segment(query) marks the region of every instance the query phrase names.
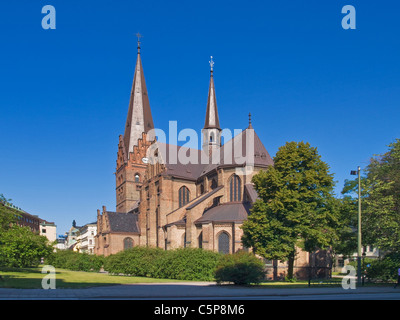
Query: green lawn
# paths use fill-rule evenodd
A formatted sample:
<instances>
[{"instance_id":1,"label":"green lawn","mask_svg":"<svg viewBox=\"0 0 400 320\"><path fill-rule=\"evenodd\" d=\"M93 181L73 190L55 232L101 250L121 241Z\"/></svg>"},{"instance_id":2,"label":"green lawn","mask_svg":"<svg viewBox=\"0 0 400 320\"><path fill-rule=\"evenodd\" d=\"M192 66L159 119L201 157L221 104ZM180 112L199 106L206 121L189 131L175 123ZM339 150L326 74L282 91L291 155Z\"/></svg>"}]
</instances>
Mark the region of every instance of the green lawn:
<instances>
[{"instance_id":1,"label":"green lawn","mask_svg":"<svg viewBox=\"0 0 400 320\"><path fill-rule=\"evenodd\" d=\"M56 269L56 288L81 288L97 286L112 285L124 284L143 283L179 282L179 280L163 279L158 279L142 277L116 276L100 273L76 271L72 271L63 269ZM27 268L23 269L4 269L0 270L0 275L3 279L0 279L0 287L7 288L42 288L41 284L43 277L47 275L41 273L41 268Z\"/></svg>"}]
</instances>

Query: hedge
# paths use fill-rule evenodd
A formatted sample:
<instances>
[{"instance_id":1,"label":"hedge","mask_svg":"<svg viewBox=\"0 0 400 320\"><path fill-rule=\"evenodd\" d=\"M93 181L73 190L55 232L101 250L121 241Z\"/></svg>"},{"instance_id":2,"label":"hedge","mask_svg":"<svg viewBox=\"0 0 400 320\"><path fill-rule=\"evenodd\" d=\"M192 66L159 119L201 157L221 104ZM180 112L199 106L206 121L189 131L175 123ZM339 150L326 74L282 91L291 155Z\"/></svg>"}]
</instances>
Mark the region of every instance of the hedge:
<instances>
[{"instance_id":1,"label":"hedge","mask_svg":"<svg viewBox=\"0 0 400 320\"><path fill-rule=\"evenodd\" d=\"M46 263L55 267L65 269L76 271L88 271L99 272L104 263L104 256L91 255L86 253L80 253L68 250L57 250L46 259Z\"/></svg>"},{"instance_id":2,"label":"hedge","mask_svg":"<svg viewBox=\"0 0 400 320\"><path fill-rule=\"evenodd\" d=\"M191 280L210 281L214 280L214 273L217 265L221 258L221 254L201 249L190 248L171 250L166 251L159 248L133 247L105 258L104 269L112 274L121 274L135 276L184 280Z\"/></svg>"}]
</instances>

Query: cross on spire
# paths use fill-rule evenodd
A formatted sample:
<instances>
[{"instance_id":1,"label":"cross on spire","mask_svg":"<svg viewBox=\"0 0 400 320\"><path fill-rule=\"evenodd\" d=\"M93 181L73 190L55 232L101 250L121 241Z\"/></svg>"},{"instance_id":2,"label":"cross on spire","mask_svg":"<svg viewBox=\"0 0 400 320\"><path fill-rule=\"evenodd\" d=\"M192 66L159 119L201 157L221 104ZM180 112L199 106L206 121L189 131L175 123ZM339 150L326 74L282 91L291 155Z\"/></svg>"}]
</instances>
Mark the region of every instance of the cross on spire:
<instances>
[{"instance_id":1,"label":"cross on spire","mask_svg":"<svg viewBox=\"0 0 400 320\"><path fill-rule=\"evenodd\" d=\"M211 58L210 56L211 60L209 62L211 68L211 72L213 72L213 69L214 63L212 55Z\"/></svg>"},{"instance_id":2,"label":"cross on spire","mask_svg":"<svg viewBox=\"0 0 400 320\"><path fill-rule=\"evenodd\" d=\"M144 37L139 33L138 33L136 34L138 47L137 46L138 50L138 53L140 53L140 38Z\"/></svg>"}]
</instances>

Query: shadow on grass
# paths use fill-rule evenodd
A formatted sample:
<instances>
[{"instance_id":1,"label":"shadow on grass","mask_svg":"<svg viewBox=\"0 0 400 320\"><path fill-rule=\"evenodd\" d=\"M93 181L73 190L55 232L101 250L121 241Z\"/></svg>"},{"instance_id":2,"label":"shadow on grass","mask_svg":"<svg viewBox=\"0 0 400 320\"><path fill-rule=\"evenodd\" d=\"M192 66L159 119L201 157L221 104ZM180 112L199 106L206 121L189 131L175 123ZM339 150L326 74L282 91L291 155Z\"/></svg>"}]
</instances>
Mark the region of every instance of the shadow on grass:
<instances>
[{"instance_id":1,"label":"shadow on grass","mask_svg":"<svg viewBox=\"0 0 400 320\"><path fill-rule=\"evenodd\" d=\"M0 288L28 289L43 289L42 284L42 278L37 278L21 277L9 275L4 275L0 281ZM69 288L74 289L80 289L101 286L111 286L116 284L108 283L100 283L102 282L90 283L69 282L62 279L56 279L56 289L65 289Z\"/></svg>"},{"instance_id":2,"label":"shadow on grass","mask_svg":"<svg viewBox=\"0 0 400 320\"><path fill-rule=\"evenodd\" d=\"M42 282L45 277L49 275L49 273L42 273L42 267L32 268L6 268L2 267L4 268L0 268L0 288L34 289L43 289ZM65 272L56 270L54 274L56 281L56 288L86 288L100 286L106 286L115 285L115 283L108 283L100 281L89 282L81 281L81 279L71 279L73 281L68 281L69 279L65 279ZM48 276L45 280L45 283L49 283Z\"/></svg>"}]
</instances>

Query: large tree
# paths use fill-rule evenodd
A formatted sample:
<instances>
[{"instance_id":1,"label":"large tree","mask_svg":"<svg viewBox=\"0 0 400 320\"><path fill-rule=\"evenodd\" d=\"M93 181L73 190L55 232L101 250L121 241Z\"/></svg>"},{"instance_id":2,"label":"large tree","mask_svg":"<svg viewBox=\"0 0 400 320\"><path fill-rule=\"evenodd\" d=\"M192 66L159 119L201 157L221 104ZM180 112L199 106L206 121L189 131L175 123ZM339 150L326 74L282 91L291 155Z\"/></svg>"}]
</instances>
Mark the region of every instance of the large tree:
<instances>
[{"instance_id":1,"label":"large tree","mask_svg":"<svg viewBox=\"0 0 400 320\"><path fill-rule=\"evenodd\" d=\"M369 164L365 169L361 182L362 208L362 245L369 245L378 247L384 251L396 252L400 252L400 139L395 139L397 140L389 145L389 149L386 153L372 157ZM355 203L358 185L356 180L345 181L345 185L342 193L349 198ZM353 207L349 207L349 214L353 214L357 210L354 204Z\"/></svg>"},{"instance_id":2,"label":"large tree","mask_svg":"<svg viewBox=\"0 0 400 320\"><path fill-rule=\"evenodd\" d=\"M15 267L27 267L34 266L40 263L40 259L49 256L53 250L46 237L38 235L39 234L33 232L27 227L22 227L17 224L19 215L18 211L10 207L10 200L0 194L0 266Z\"/></svg>"},{"instance_id":3,"label":"large tree","mask_svg":"<svg viewBox=\"0 0 400 320\"><path fill-rule=\"evenodd\" d=\"M274 259L288 262L288 277L293 278L293 267L297 246L311 253L319 248L325 248L331 245L337 237L337 228L338 224L336 202L333 193L334 182L333 175L329 173L329 166L322 160L316 148L311 147L309 143L299 142L289 142L280 147L274 159L274 165L266 171L261 171L253 177L253 182L259 198L255 203L247 220L242 227L244 234L242 239L245 245L253 248L256 253L268 259Z\"/></svg>"}]
</instances>

